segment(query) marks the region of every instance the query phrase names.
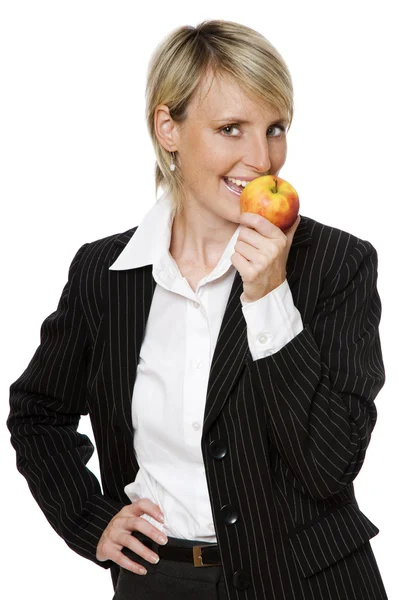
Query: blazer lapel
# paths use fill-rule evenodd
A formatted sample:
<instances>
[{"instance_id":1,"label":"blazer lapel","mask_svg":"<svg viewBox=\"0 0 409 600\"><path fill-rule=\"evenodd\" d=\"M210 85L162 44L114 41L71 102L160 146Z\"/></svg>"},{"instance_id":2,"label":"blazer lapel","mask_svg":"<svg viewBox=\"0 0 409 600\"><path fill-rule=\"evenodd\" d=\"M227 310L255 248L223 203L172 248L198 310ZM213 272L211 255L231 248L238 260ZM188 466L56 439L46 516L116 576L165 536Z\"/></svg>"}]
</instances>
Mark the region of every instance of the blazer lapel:
<instances>
[{"instance_id":1,"label":"blazer lapel","mask_svg":"<svg viewBox=\"0 0 409 600\"><path fill-rule=\"evenodd\" d=\"M108 270L108 310L107 327L108 347L107 358L109 362L111 391L116 413L116 419L129 442L133 445L133 431L131 406L139 356L156 283L152 276L152 265L147 267L131 269L122 271ZM117 243L122 241L120 237Z\"/></svg>"},{"instance_id":2,"label":"blazer lapel","mask_svg":"<svg viewBox=\"0 0 409 600\"><path fill-rule=\"evenodd\" d=\"M116 414L116 418L129 443L133 445L133 431L131 406L139 356L156 283L152 275L152 264L145 267L120 271L108 270L108 284L107 331L108 347L107 358L109 366L111 392ZM209 376L204 417L203 436L205 435L220 412L239 376L247 358L251 359L247 338L247 329L241 306L240 297L243 291L243 286L240 274L236 272L222 322L211 365ZM293 239L287 263L287 279L291 288L295 287L300 274L297 268L297 257L302 248L311 244L306 218L302 217ZM123 247L129 240L133 230L119 237L115 243Z\"/></svg>"}]
</instances>

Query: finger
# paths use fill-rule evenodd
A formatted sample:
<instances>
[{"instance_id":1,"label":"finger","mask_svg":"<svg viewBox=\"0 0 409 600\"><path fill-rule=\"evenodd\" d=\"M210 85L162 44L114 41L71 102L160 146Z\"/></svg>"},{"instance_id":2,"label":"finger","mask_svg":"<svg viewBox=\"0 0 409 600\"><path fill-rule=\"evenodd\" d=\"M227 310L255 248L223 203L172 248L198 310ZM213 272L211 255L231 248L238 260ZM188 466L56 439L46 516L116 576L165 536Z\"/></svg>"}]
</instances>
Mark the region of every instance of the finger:
<instances>
[{"instance_id":1,"label":"finger","mask_svg":"<svg viewBox=\"0 0 409 600\"><path fill-rule=\"evenodd\" d=\"M299 226L301 220L301 216L298 214L296 219L294 223L290 228L291 231L293 228L295 232L298 227L298 224Z\"/></svg>"},{"instance_id":2,"label":"finger","mask_svg":"<svg viewBox=\"0 0 409 600\"><path fill-rule=\"evenodd\" d=\"M120 537L120 544L122 547L122 553L132 561L137 562L142 559L150 564L157 564L159 561L159 556L144 543L145 538L142 536L141 540L137 537L138 533L133 531L133 535L128 534ZM146 566L143 563L142 566Z\"/></svg>"},{"instance_id":3,"label":"finger","mask_svg":"<svg viewBox=\"0 0 409 600\"><path fill-rule=\"evenodd\" d=\"M242 279L248 279L246 278L250 276L248 269L250 264L249 261L244 258L240 253L236 252L235 251L232 255L230 260L239 273Z\"/></svg>"},{"instance_id":4,"label":"finger","mask_svg":"<svg viewBox=\"0 0 409 600\"><path fill-rule=\"evenodd\" d=\"M259 248L261 245L263 237L254 229L246 226L244 226L239 229L240 231L236 241L242 241L246 242L250 244L256 248Z\"/></svg>"},{"instance_id":5,"label":"finger","mask_svg":"<svg viewBox=\"0 0 409 600\"><path fill-rule=\"evenodd\" d=\"M137 574L146 574L146 566L132 559L140 557L136 553L130 556L129 557L130 550L124 547L126 543L128 543L130 537L128 532L120 531L116 528L112 528L106 535L101 548L104 561L111 560L120 566ZM125 548L125 553L122 552ZM140 550L138 547L136 550Z\"/></svg>"},{"instance_id":6,"label":"finger","mask_svg":"<svg viewBox=\"0 0 409 600\"><path fill-rule=\"evenodd\" d=\"M237 253L238 253L248 261L254 263L256 263L258 259L261 251L257 249L253 246L247 243L242 241L237 241L234 247Z\"/></svg>"},{"instance_id":7,"label":"finger","mask_svg":"<svg viewBox=\"0 0 409 600\"><path fill-rule=\"evenodd\" d=\"M132 560L124 554L121 550L117 549L112 554L110 558L117 564L121 567L139 575L142 575L146 574L147 570L141 563L136 561Z\"/></svg>"},{"instance_id":8,"label":"finger","mask_svg":"<svg viewBox=\"0 0 409 600\"><path fill-rule=\"evenodd\" d=\"M139 516L145 513L151 516L160 522L163 522L163 515L159 506L147 498L143 498L133 501L130 507L131 512Z\"/></svg>"},{"instance_id":9,"label":"finger","mask_svg":"<svg viewBox=\"0 0 409 600\"><path fill-rule=\"evenodd\" d=\"M163 535L152 526L147 523L143 518L133 518L131 525L128 518L128 525L129 529L124 529L118 525L110 530L107 538L104 543L103 553L106 559L111 559L119 565L135 573L140 574L140 568L145 569L152 564L157 564L159 560L159 556L144 544L137 536L136 532L142 529L150 530L153 539ZM144 527L148 524L148 528Z\"/></svg>"},{"instance_id":10,"label":"finger","mask_svg":"<svg viewBox=\"0 0 409 600\"><path fill-rule=\"evenodd\" d=\"M155 541L161 544L167 543L168 539L166 535L161 531L142 517L138 517L134 518L129 518L126 525L126 530L129 534L135 531L138 531ZM164 539L166 541L161 541Z\"/></svg>"},{"instance_id":11,"label":"finger","mask_svg":"<svg viewBox=\"0 0 409 600\"><path fill-rule=\"evenodd\" d=\"M240 220L240 224L244 226L250 227L254 229L266 237L274 237L281 236L283 231L267 219L261 215L256 213L245 212L241 214Z\"/></svg>"},{"instance_id":12,"label":"finger","mask_svg":"<svg viewBox=\"0 0 409 600\"><path fill-rule=\"evenodd\" d=\"M298 215L297 218L290 228L286 229L284 232L285 235L292 240L293 237L297 229L301 219L300 215Z\"/></svg>"}]
</instances>

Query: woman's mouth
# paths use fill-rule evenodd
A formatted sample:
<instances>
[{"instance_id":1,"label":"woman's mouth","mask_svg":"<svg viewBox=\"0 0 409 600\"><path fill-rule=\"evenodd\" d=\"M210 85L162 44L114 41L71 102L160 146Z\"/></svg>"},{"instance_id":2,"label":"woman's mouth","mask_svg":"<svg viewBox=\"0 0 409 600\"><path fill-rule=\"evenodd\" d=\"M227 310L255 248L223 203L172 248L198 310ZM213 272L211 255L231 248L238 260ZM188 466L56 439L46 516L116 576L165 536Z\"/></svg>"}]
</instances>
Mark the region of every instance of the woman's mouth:
<instances>
[{"instance_id":1,"label":"woman's mouth","mask_svg":"<svg viewBox=\"0 0 409 600\"><path fill-rule=\"evenodd\" d=\"M226 186L229 190L231 192L237 196L240 196L244 188L241 186L227 179L227 177L222 177L223 180Z\"/></svg>"}]
</instances>

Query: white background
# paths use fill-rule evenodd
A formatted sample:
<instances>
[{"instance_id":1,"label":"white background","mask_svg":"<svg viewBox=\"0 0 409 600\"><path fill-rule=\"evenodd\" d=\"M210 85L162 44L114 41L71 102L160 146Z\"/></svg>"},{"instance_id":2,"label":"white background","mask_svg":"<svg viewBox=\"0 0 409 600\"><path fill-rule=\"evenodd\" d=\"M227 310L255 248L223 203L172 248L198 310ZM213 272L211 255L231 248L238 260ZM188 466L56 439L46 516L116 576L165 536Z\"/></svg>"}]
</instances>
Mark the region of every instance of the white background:
<instances>
[{"instance_id":1,"label":"white background","mask_svg":"<svg viewBox=\"0 0 409 600\"><path fill-rule=\"evenodd\" d=\"M299 192L302 214L371 241L380 255L378 287L383 305L381 335L387 381L377 398L378 419L364 465L354 484L360 508L381 530L371 543L391 600L408 598L407 570L408 550L407 489L408 388L407 317L407 192L408 86L407 82L408 34L403 1L345 1L340 3L312 0L243 3L226 1L146 3L123 1L2 1L0 16L0 150L2 322L1 419L2 492L1 497L2 572L0 595L4 598L87 599L111 600L113 594L110 573L73 552L49 525L15 466L15 455L5 423L8 413L9 385L23 372L40 341L40 324L55 308L67 278L69 264L81 244L135 227L154 202L154 156L144 120L144 94L147 63L156 45L174 28L215 18L237 21L257 29L275 45L289 66L295 89L295 117L288 136L288 158L279 175L290 181ZM79 428L94 441L88 417L82 418ZM98 459L95 452L88 465L99 477Z\"/></svg>"}]
</instances>

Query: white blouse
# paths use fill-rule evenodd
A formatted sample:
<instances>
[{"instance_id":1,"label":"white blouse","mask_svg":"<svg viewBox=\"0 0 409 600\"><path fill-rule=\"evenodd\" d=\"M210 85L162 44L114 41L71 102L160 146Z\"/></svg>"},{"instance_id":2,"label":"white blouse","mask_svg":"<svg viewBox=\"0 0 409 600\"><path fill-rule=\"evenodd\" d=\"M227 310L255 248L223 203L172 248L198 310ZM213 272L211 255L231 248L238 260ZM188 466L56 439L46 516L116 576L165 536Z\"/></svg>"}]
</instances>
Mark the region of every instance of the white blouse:
<instances>
[{"instance_id":1,"label":"white blouse","mask_svg":"<svg viewBox=\"0 0 409 600\"><path fill-rule=\"evenodd\" d=\"M214 270L200 281L195 293L180 272L177 264L169 252L172 225L170 196L164 193L145 216L134 234L110 269L123 270L152 265L152 274L157 284L154 293L138 364L132 400L132 416L134 432L134 448L139 469L135 479L123 489L132 502L144 496L160 506L165 518L164 525L145 513L144 518L168 536L217 543L201 448L202 427L208 379L213 354L225 309L236 271L230 260L241 226L237 227ZM280 286L259 300L248 303L241 300L243 313L247 326L249 348L254 360L277 352L303 329L301 316L295 305L286 279Z\"/></svg>"}]
</instances>

